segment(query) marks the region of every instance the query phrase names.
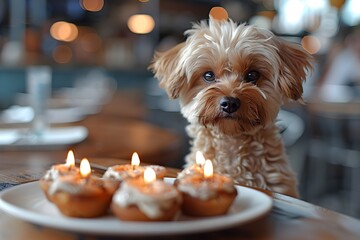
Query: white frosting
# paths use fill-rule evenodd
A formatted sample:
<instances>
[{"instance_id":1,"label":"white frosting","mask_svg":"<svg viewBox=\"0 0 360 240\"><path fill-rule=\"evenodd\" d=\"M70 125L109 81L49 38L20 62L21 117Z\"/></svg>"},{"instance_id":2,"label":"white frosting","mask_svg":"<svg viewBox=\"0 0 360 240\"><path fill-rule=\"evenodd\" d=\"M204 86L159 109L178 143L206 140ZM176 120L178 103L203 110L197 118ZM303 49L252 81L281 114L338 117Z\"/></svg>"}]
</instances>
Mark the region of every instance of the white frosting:
<instances>
[{"instance_id":1,"label":"white frosting","mask_svg":"<svg viewBox=\"0 0 360 240\"><path fill-rule=\"evenodd\" d=\"M79 169L74 166L69 167L64 164L59 164L53 166L47 171L43 177L44 180L52 181L62 176L67 175L76 175L80 174Z\"/></svg>"},{"instance_id":2,"label":"white frosting","mask_svg":"<svg viewBox=\"0 0 360 240\"><path fill-rule=\"evenodd\" d=\"M161 173L164 173L165 175L166 169L166 168L162 166L158 165L149 165L144 167L146 168L148 167L154 170L157 176L158 175Z\"/></svg>"},{"instance_id":3,"label":"white frosting","mask_svg":"<svg viewBox=\"0 0 360 240\"><path fill-rule=\"evenodd\" d=\"M104 172L103 178L108 179L115 179L121 181L128 178L132 178L140 176L143 172L144 171L143 167L139 166L138 166L134 169L133 170L131 165L114 165L116 166L109 167L105 173Z\"/></svg>"},{"instance_id":4,"label":"white frosting","mask_svg":"<svg viewBox=\"0 0 360 240\"><path fill-rule=\"evenodd\" d=\"M128 164L124 165L116 165L108 168L106 172L104 173L103 177L106 179L115 179L119 181L122 181L128 178L133 178L142 175L145 169L146 168L142 166L138 166L134 169L132 169L132 166ZM157 165L148 165L150 166L145 166L151 168L158 174L165 170L165 167L164 167Z\"/></svg>"},{"instance_id":5,"label":"white frosting","mask_svg":"<svg viewBox=\"0 0 360 240\"><path fill-rule=\"evenodd\" d=\"M232 180L225 176L221 176L216 174L210 179L206 179L199 174L183 175L177 179L177 187L180 191L188 194L193 197L199 198L205 200L212 198L216 196L222 192L232 193L232 192L236 191Z\"/></svg>"},{"instance_id":6,"label":"white frosting","mask_svg":"<svg viewBox=\"0 0 360 240\"><path fill-rule=\"evenodd\" d=\"M178 192L174 187L163 182L163 181L158 180L147 186L143 185L137 186L139 185L132 184L127 181L123 182L121 186L118 190L113 197L113 203L118 205L122 207L126 207L132 205L136 205L144 214L150 218L156 218L161 216L165 212L172 207L175 201L181 201L181 197Z\"/></svg>"},{"instance_id":7,"label":"white frosting","mask_svg":"<svg viewBox=\"0 0 360 240\"><path fill-rule=\"evenodd\" d=\"M67 175L69 176L63 176L58 178L54 180L49 189L48 192L51 196L57 192L61 192L59 191L66 192L72 194L78 194L82 193L91 194L99 193L103 191L104 191L104 182L99 179L92 178L86 179L80 178L76 176L72 175Z\"/></svg>"},{"instance_id":8,"label":"white frosting","mask_svg":"<svg viewBox=\"0 0 360 240\"><path fill-rule=\"evenodd\" d=\"M203 171L202 168L201 168L195 164L191 166L186 168L177 175L177 179L182 179L188 177L190 175L194 175L198 174L199 175L203 175Z\"/></svg>"}]
</instances>

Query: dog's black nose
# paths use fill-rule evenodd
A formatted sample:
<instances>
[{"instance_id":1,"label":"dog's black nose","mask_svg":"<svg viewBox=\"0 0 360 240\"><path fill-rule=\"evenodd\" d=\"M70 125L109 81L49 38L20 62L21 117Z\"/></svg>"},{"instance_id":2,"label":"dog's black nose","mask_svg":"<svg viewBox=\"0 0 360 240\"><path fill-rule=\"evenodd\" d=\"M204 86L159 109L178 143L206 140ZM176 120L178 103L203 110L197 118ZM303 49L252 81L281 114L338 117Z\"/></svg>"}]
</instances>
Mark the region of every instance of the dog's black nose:
<instances>
[{"instance_id":1,"label":"dog's black nose","mask_svg":"<svg viewBox=\"0 0 360 240\"><path fill-rule=\"evenodd\" d=\"M240 106L240 100L238 98L230 97L223 97L220 101L220 107L224 112L229 113L229 114L234 112L238 110Z\"/></svg>"}]
</instances>

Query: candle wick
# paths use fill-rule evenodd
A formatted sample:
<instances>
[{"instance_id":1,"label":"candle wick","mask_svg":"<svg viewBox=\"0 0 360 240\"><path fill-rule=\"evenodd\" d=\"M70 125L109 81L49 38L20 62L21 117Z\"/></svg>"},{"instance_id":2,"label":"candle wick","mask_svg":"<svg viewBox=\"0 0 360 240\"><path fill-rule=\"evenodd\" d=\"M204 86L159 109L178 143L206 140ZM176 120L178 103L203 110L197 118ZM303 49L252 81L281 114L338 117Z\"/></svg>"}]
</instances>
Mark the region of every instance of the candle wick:
<instances>
[{"instance_id":1,"label":"candle wick","mask_svg":"<svg viewBox=\"0 0 360 240\"><path fill-rule=\"evenodd\" d=\"M90 174L89 174L85 176L82 176L82 178L85 182L85 184L88 184L90 178Z\"/></svg>"},{"instance_id":2,"label":"candle wick","mask_svg":"<svg viewBox=\"0 0 360 240\"><path fill-rule=\"evenodd\" d=\"M209 183L212 182L213 182L213 176L207 176L206 178L205 176L205 181Z\"/></svg>"}]
</instances>

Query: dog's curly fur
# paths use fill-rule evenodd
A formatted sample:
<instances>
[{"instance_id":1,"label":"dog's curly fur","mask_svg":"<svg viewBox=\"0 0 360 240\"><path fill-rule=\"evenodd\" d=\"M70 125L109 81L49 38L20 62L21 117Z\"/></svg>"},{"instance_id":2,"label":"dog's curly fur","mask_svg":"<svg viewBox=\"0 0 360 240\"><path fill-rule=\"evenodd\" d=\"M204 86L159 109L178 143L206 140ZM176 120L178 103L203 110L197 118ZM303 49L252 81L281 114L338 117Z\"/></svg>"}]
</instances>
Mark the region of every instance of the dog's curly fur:
<instances>
[{"instance_id":1,"label":"dog's curly fur","mask_svg":"<svg viewBox=\"0 0 360 240\"><path fill-rule=\"evenodd\" d=\"M276 118L282 104L289 100L301 100L303 90L302 85L307 73L311 68L312 57L297 44L287 42L276 36L270 31L243 24L238 24L229 19L221 21L210 18L209 21L204 20L194 25L192 29L186 31L187 40L167 51L155 53L154 59L149 67L160 81L160 86L166 90L170 98L179 98L183 115L190 123L186 131L193 140L191 151L186 158L187 166L195 163L195 152L200 150L206 158L213 160L214 168L218 172L230 175L236 183L270 190L276 192L298 197L297 182L295 175L288 164L283 143L275 123ZM224 97L238 99L240 103L236 111L225 111L220 103ZM206 79L203 73L210 73L215 79Z\"/></svg>"}]
</instances>

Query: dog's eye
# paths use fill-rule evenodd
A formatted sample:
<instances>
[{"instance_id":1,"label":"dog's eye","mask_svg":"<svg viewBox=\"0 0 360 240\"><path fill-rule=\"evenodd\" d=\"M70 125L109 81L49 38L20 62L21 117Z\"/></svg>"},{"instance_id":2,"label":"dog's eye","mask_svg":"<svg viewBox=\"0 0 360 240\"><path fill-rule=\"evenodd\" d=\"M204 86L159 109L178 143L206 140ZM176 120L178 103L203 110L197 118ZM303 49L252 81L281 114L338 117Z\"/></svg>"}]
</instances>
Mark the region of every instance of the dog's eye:
<instances>
[{"instance_id":1,"label":"dog's eye","mask_svg":"<svg viewBox=\"0 0 360 240\"><path fill-rule=\"evenodd\" d=\"M216 79L214 72L210 71L208 71L203 74L203 79L208 82L214 82Z\"/></svg>"},{"instance_id":2,"label":"dog's eye","mask_svg":"<svg viewBox=\"0 0 360 240\"><path fill-rule=\"evenodd\" d=\"M247 82L249 82L255 84L260 77L260 73L257 71L248 71L250 72L246 73L244 80Z\"/></svg>"}]
</instances>

